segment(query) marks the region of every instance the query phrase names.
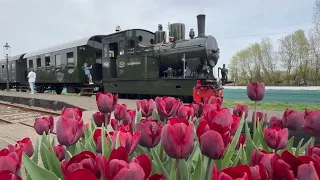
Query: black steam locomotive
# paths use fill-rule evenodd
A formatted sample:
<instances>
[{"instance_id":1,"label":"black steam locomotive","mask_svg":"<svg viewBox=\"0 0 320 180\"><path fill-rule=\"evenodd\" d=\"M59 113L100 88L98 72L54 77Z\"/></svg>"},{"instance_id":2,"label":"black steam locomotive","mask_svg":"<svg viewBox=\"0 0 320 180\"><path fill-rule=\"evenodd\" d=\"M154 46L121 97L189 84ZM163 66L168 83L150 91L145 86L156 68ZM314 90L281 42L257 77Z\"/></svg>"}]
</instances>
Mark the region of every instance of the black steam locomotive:
<instances>
[{"instance_id":1,"label":"black steam locomotive","mask_svg":"<svg viewBox=\"0 0 320 180\"><path fill-rule=\"evenodd\" d=\"M159 30L154 33L143 29L133 29L122 31L117 27L116 33L107 35L97 35L73 42L35 52L23 54L9 58L10 87L19 90L25 91L27 88L27 74L29 68L33 68L37 74L36 89L38 93L42 93L46 90L55 90L57 94L61 94L63 88L66 88L68 93L79 93L83 95L92 95L95 91L99 91L117 93L124 98L136 98L150 96L171 96L182 97L186 100L192 100L192 91L198 79L203 83L209 83L217 87L226 84L226 79L218 80L213 76L213 69L217 64L219 57L219 49L216 39L210 35L205 35L205 15L197 15L198 27L198 36L196 37L192 28L189 34L190 39L185 39L185 25L181 23L174 23L169 26L169 41L166 41L166 33L159 24ZM0 77L0 89L5 89L6 85L6 76L5 59L0 62L2 66ZM84 74L83 66L85 62L92 67L91 72L94 84L89 84L87 78Z\"/></svg>"}]
</instances>

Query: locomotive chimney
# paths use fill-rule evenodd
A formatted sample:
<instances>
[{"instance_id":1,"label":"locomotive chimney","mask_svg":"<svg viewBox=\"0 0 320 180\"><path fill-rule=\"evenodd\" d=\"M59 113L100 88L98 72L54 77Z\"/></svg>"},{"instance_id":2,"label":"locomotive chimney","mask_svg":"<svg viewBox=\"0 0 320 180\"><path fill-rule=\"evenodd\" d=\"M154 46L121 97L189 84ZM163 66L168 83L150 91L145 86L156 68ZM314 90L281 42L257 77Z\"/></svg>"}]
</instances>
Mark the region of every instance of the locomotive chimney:
<instances>
[{"instance_id":1,"label":"locomotive chimney","mask_svg":"<svg viewBox=\"0 0 320 180\"><path fill-rule=\"evenodd\" d=\"M158 26L158 30L161 31L163 30L162 24L159 24Z\"/></svg>"},{"instance_id":2,"label":"locomotive chimney","mask_svg":"<svg viewBox=\"0 0 320 180\"><path fill-rule=\"evenodd\" d=\"M205 37L205 15L203 14L201 14L197 16L198 32L198 37Z\"/></svg>"}]
</instances>

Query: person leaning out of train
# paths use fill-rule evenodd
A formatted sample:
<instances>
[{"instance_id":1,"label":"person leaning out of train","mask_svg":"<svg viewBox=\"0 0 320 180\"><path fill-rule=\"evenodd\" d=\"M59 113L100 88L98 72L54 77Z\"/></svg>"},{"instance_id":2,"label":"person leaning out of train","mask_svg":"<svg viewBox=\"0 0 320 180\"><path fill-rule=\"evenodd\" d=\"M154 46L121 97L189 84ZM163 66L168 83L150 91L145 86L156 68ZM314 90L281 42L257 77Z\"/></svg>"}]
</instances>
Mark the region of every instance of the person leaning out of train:
<instances>
[{"instance_id":1,"label":"person leaning out of train","mask_svg":"<svg viewBox=\"0 0 320 180\"><path fill-rule=\"evenodd\" d=\"M33 70L33 68L30 68L30 73L29 71L27 78L28 76L28 80L30 88L31 94L34 94L34 90L36 78L36 74Z\"/></svg>"},{"instance_id":2,"label":"person leaning out of train","mask_svg":"<svg viewBox=\"0 0 320 180\"><path fill-rule=\"evenodd\" d=\"M92 69L92 64L89 68L87 63L84 63L84 67L83 67L85 75L87 76L89 80L89 84L93 84L92 79L92 78L91 74L90 69Z\"/></svg>"}]
</instances>

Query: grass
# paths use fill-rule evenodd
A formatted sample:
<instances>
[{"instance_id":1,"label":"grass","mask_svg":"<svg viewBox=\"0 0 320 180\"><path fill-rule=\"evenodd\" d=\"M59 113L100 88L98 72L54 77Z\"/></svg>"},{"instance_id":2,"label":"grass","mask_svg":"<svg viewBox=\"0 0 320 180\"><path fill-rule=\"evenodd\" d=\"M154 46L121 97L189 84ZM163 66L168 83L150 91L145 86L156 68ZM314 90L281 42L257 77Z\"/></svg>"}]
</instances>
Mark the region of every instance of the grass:
<instances>
[{"instance_id":1,"label":"grass","mask_svg":"<svg viewBox=\"0 0 320 180\"><path fill-rule=\"evenodd\" d=\"M260 101L262 102L258 102L257 106L259 109L266 110L283 111L287 108L299 111L304 111L305 109L306 108L310 110L318 110L320 109L320 105L319 104L315 104L309 103L310 104L304 103L295 104L286 102L268 102ZM247 100L224 100L223 103L224 106L229 107L233 107L237 104L244 104L248 105L250 109L253 109L254 107L254 102Z\"/></svg>"}]
</instances>

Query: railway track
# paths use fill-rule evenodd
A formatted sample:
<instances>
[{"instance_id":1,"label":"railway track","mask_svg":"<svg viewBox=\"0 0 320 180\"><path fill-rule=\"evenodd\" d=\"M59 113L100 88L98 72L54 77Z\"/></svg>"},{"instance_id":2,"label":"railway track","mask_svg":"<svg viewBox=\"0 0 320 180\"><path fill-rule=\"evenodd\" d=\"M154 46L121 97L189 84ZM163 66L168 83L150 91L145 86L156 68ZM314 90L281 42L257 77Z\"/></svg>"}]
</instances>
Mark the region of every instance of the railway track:
<instances>
[{"instance_id":1,"label":"railway track","mask_svg":"<svg viewBox=\"0 0 320 180\"><path fill-rule=\"evenodd\" d=\"M33 127L29 124L23 122L34 120L39 117L44 116L59 116L61 112L41 108L31 107L23 105L17 104L13 104L2 101L0 101L0 124L6 123L9 124L19 123L28 126L29 126Z\"/></svg>"}]
</instances>

